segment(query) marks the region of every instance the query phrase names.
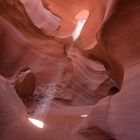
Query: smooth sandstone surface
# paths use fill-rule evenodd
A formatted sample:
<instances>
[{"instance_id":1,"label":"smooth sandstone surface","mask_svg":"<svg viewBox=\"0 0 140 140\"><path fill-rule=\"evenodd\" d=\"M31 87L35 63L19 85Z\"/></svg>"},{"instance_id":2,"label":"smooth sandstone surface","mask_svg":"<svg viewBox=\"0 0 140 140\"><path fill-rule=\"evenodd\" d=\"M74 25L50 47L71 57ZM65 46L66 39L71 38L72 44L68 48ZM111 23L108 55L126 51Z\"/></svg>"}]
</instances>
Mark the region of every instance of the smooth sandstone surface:
<instances>
[{"instance_id":1,"label":"smooth sandstone surface","mask_svg":"<svg viewBox=\"0 0 140 140\"><path fill-rule=\"evenodd\" d=\"M73 0L69 1L65 0L34 0L30 1L24 0L1 0L0 3L0 90L0 140L28 140L71 140L139 140L140 136L139 132L140 126L140 108L139 94L140 78L140 41L139 43L140 29L139 19L140 13L140 0L117 0ZM15 77L22 67L30 67L35 77L36 84L31 85L35 86L34 95L38 97L30 97L31 90L27 90L27 100L35 98L35 106L30 106L26 105L22 97L19 97L11 81L15 81ZM83 10L89 10L89 16L78 39L74 43L72 39L72 34L76 25L75 17ZM28 121L28 116L37 117L45 122L45 126L43 129L39 129ZM34 109L32 115L27 113L29 109ZM29 85L32 83L28 79ZM81 115L86 115L86 117L81 117Z\"/></svg>"}]
</instances>

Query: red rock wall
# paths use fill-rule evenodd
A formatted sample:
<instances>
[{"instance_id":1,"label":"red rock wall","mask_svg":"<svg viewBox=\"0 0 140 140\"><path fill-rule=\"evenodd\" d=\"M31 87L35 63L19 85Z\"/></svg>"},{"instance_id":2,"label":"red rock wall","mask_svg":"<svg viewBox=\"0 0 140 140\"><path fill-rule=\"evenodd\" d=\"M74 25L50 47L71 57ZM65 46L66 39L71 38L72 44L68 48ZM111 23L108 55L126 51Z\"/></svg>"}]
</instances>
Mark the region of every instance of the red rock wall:
<instances>
[{"instance_id":1,"label":"red rock wall","mask_svg":"<svg viewBox=\"0 0 140 140\"><path fill-rule=\"evenodd\" d=\"M43 116L48 127L40 131L29 123L27 119L27 114L21 99L17 97L15 90L11 86L5 79L1 78L0 95L0 119L0 135L3 140L8 140L12 137L15 140L20 140L24 139L29 140L36 139L40 140L49 139L54 140L58 139L79 140L106 140L110 139L125 140L140 139L139 130L140 126L139 117L140 119L139 102L139 75L140 65L139 56L140 52L139 41L139 15L140 11L139 4L139 0L129 1L130 0L119 1L101 0L99 1L81 0L62 1L58 0L48 1L42 0L44 7L52 12L52 18L58 16L62 21L57 23L54 32L50 33L54 28L49 27L49 32L44 26L38 26L32 17L36 20L35 15L30 15L26 10L28 3L24 5L18 0L1 0L0 3L0 63L0 74L7 79L12 79L17 71L24 66L29 66L36 77L38 86L46 85L50 84L55 85L56 90L63 92L56 93L55 98L63 100L69 100L72 102L67 107L59 101L50 107L50 111ZM89 10L90 14L88 19L80 36L76 42L72 44L71 34L75 28L74 17L83 9ZM112 96L108 96L111 87L116 87L120 92ZM80 118L81 114L90 114L86 119ZM43 22L39 19L39 25ZM33 7L31 1L29 6ZM34 0L33 2L39 2ZM60 28L57 28L60 24Z\"/></svg>"}]
</instances>

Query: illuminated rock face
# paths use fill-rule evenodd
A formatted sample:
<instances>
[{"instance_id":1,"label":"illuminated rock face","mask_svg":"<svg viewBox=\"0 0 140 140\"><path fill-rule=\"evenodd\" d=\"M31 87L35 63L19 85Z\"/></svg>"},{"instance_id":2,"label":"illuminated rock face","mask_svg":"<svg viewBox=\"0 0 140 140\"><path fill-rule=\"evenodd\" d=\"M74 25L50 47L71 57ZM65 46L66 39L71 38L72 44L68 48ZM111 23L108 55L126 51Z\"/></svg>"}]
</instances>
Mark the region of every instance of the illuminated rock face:
<instances>
[{"instance_id":1,"label":"illuminated rock face","mask_svg":"<svg viewBox=\"0 0 140 140\"><path fill-rule=\"evenodd\" d=\"M139 140L140 136L139 132L140 126L140 113L139 109L140 103L139 99L140 67L139 55L140 53L139 41L140 27L139 22L140 10L139 6L140 4L139 0L130 1L130 0L119 1L111 0L73 0L69 1L65 0L31 0L1 0L0 5L0 84L0 136L2 140L9 140L12 136L12 140L23 140L21 139L31 140L35 139L42 140L60 140L64 139L73 140L125 140ZM14 88L10 83L15 83L15 78L19 70L27 65L35 75L30 79L27 78L27 83L21 75L20 80L27 84L29 88L25 90L19 98ZM26 111L21 99L28 97L34 93L37 97L41 96L42 100L35 104L36 108L27 106ZM45 124L43 129L40 130L29 122L28 118L33 118L41 121ZM34 112L31 117L27 112L28 109L32 109ZM89 14L80 14L84 10ZM85 26L79 26L82 30L77 30L79 24ZM38 118L35 118L36 113Z\"/></svg>"},{"instance_id":2,"label":"illuminated rock face","mask_svg":"<svg viewBox=\"0 0 140 140\"><path fill-rule=\"evenodd\" d=\"M60 25L61 19L54 15L49 11L43 7L43 2L42 4L41 0L36 0L32 1L26 0L20 0L20 1L24 6L26 12L29 17L35 26L41 30L46 34L54 34L54 33L58 28Z\"/></svg>"}]
</instances>

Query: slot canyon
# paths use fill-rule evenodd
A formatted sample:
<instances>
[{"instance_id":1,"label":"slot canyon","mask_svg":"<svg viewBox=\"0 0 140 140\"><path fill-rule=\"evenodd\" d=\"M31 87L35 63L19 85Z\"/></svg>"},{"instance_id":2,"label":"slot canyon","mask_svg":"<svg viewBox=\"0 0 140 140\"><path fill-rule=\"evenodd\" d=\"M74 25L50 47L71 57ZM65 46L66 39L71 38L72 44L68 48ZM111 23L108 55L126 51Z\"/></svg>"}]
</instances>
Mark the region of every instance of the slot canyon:
<instances>
[{"instance_id":1,"label":"slot canyon","mask_svg":"<svg viewBox=\"0 0 140 140\"><path fill-rule=\"evenodd\" d=\"M0 0L0 140L140 140L140 72L140 0Z\"/></svg>"}]
</instances>

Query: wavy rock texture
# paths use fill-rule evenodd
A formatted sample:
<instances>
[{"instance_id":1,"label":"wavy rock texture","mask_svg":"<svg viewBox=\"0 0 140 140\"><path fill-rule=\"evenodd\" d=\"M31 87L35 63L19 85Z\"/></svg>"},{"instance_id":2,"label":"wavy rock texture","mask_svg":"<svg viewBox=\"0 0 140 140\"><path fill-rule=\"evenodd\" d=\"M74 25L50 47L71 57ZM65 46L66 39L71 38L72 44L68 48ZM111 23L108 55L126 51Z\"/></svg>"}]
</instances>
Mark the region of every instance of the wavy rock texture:
<instances>
[{"instance_id":1,"label":"wavy rock texture","mask_svg":"<svg viewBox=\"0 0 140 140\"><path fill-rule=\"evenodd\" d=\"M140 64L139 53L140 55L139 41L140 27L139 22L140 4L139 0L129 1L131 0L98 0L73 0L69 1L63 0L34 0L30 1L24 0L0 0L0 76L0 134L1 140L30 140L105 140L140 140L139 130L140 126L139 95L139 74ZM21 68L27 66L31 69L36 79L36 87L34 95L26 97L26 100L20 99L11 83L14 81L17 74ZM89 16L79 37L74 43L72 39L72 34L76 26L76 22L75 18L78 13L85 9L89 11ZM37 117L42 120L46 124L44 128L40 129L36 127L28 121L28 116L33 117ZM28 114L29 109L33 112ZM87 118L83 118L84 114Z\"/></svg>"}]
</instances>

